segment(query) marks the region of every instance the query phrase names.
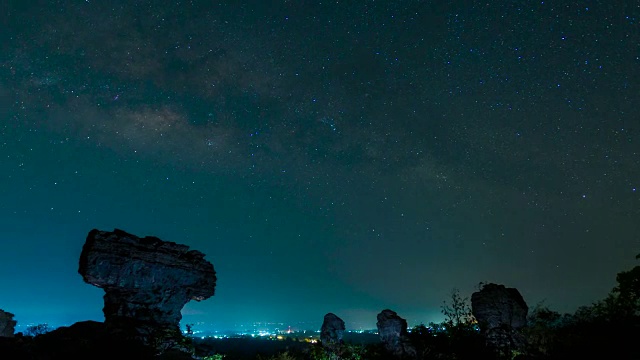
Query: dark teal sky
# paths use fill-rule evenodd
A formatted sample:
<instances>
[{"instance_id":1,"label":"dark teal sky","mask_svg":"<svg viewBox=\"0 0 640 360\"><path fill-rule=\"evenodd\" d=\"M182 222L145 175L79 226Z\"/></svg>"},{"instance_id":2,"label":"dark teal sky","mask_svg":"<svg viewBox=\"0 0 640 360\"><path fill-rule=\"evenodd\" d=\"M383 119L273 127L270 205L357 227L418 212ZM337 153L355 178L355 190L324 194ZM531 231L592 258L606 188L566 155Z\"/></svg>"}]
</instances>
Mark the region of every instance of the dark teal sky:
<instances>
[{"instance_id":1,"label":"dark teal sky","mask_svg":"<svg viewBox=\"0 0 640 360\"><path fill-rule=\"evenodd\" d=\"M102 318L102 291L84 283L77 273L78 257L89 230L119 228L140 236L152 235L200 249L215 266L219 280L214 298L184 308L185 320L209 322L223 328L256 321L306 322L318 327L324 314L331 311L345 319L348 328L374 327L377 312L390 307L413 324L440 320L440 305L455 287L468 297L479 282L495 282L518 288L531 307L542 300L558 311L570 311L604 297L615 283L615 274L632 266L640 247L640 159L638 103L640 99L640 9L626 2L513 2L491 5L456 1L446 4L424 1L301 2L248 2L243 5L212 5L207 1L175 2L166 6L150 2L8 1L0 9L0 222L0 308L15 314L19 323L46 322L55 324Z\"/></svg>"}]
</instances>

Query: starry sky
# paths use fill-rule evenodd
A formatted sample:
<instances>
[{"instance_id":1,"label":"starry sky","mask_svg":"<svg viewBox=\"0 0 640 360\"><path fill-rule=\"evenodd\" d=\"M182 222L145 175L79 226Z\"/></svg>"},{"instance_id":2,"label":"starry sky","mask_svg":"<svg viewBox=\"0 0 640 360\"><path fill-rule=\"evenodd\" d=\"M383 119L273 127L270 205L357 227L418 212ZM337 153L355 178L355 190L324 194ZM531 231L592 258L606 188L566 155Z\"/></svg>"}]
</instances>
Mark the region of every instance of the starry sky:
<instances>
[{"instance_id":1,"label":"starry sky","mask_svg":"<svg viewBox=\"0 0 640 360\"><path fill-rule=\"evenodd\" d=\"M640 5L632 1L293 1L26 1L8 0L0 8L0 308L15 314L19 323L69 324L86 319L102 320L102 290L84 283L77 271L79 254L90 229L122 229L140 236L152 235L199 249L216 268L218 279L215 297L185 306L183 320L232 327L256 321L304 322L319 327L324 313L335 312L352 328L374 328L376 313L390 307L413 324L441 321L440 306L455 287L468 297L480 282L495 282L518 288L531 307L542 301L562 313L603 298L615 284L615 274L636 264L633 256L640 252L640 103Z\"/></svg>"}]
</instances>

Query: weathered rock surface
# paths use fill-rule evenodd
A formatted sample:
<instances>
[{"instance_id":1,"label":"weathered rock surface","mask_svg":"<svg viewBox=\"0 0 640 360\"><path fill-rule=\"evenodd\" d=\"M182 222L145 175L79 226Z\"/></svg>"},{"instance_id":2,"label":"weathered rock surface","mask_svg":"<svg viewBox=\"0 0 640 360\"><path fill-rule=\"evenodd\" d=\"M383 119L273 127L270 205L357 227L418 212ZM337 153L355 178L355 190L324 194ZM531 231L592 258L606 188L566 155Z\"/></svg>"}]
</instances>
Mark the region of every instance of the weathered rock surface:
<instances>
[{"instance_id":1,"label":"weathered rock surface","mask_svg":"<svg viewBox=\"0 0 640 360\"><path fill-rule=\"evenodd\" d=\"M14 319L13 321L14 314L5 311L0 309L0 337L13 337L14 335L15 327L17 323Z\"/></svg>"},{"instance_id":2,"label":"weathered rock surface","mask_svg":"<svg viewBox=\"0 0 640 360\"><path fill-rule=\"evenodd\" d=\"M386 350L394 356L398 358L414 358L417 356L415 347L411 343L408 337L407 326L406 320L397 315L397 313L388 309L386 309L377 315L377 327L380 338Z\"/></svg>"},{"instance_id":3,"label":"weathered rock surface","mask_svg":"<svg viewBox=\"0 0 640 360\"><path fill-rule=\"evenodd\" d=\"M133 328L143 337L161 333L166 334L170 333L179 334L179 323L181 319L181 310L188 301L193 300L199 301L214 296L216 277L213 265L204 258L204 254L195 250L190 250L188 246L165 241L149 236L141 238L116 228L113 232L101 231L95 229L89 232L80 257L79 271L85 282L101 288L105 290L103 309L106 327L114 329L128 329Z\"/></svg>"},{"instance_id":4,"label":"weathered rock surface","mask_svg":"<svg viewBox=\"0 0 640 360\"><path fill-rule=\"evenodd\" d=\"M328 349L336 349L342 342L343 336L345 329L345 324L343 320L336 315L332 313L327 313L324 317L323 323L321 329L320 339L323 346Z\"/></svg>"},{"instance_id":5,"label":"weathered rock surface","mask_svg":"<svg viewBox=\"0 0 640 360\"><path fill-rule=\"evenodd\" d=\"M473 293L471 299L472 311L488 341L497 346L507 346L518 347L522 345L523 339L518 330L527 325L527 320L528 306L517 289L513 288L507 288L503 285L493 284L486 284L480 291Z\"/></svg>"}]
</instances>

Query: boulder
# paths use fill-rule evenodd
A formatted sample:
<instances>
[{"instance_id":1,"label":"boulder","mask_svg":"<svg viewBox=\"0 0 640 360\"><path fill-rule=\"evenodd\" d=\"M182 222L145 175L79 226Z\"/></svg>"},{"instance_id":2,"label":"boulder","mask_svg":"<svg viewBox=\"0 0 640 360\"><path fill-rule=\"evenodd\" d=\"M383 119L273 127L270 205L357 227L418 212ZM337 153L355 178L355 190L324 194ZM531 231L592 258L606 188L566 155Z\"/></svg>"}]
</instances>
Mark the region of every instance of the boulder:
<instances>
[{"instance_id":1,"label":"boulder","mask_svg":"<svg viewBox=\"0 0 640 360\"><path fill-rule=\"evenodd\" d=\"M416 358L417 356L416 350L409 340L407 329L407 321L399 316L392 310L386 309L377 315L377 327L380 338L386 350L392 355L397 358Z\"/></svg>"},{"instance_id":2,"label":"boulder","mask_svg":"<svg viewBox=\"0 0 640 360\"><path fill-rule=\"evenodd\" d=\"M14 319L13 321L14 314L5 311L0 308L0 337L13 337L14 335L15 327L17 323Z\"/></svg>"},{"instance_id":3,"label":"boulder","mask_svg":"<svg viewBox=\"0 0 640 360\"><path fill-rule=\"evenodd\" d=\"M104 289L104 306L105 326L112 330L134 330L146 344L157 342L158 338L177 337L181 334L179 327L181 311L185 304L191 300L201 301L215 295L216 276L213 265L204 258L204 254L195 250L190 250L188 246L160 240L156 237L149 236L141 238L118 229L111 232L93 229L88 235L80 256L79 271L85 282Z\"/></svg>"},{"instance_id":4,"label":"boulder","mask_svg":"<svg viewBox=\"0 0 640 360\"><path fill-rule=\"evenodd\" d=\"M324 347L331 350L336 349L342 342L343 336L345 329L345 324L343 320L336 315L332 313L328 313L324 316L324 320L321 329L320 339L323 346Z\"/></svg>"},{"instance_id":5,"label":"boulder","mask_svg":"<svg viewBox=\"0 0 640 360\"><path fill-rule=\"evenodd\" d=\"M473 293L471 298L472 312L478 322L482 332L486 337L489 342L498 347L519 347L523 345L524 338L520 335L519 330L527 325L527 320L528 306L517 289L513 288L507 288L503 285L489 283L484 285L480 291Z\"/></svg>"}]
</instances>

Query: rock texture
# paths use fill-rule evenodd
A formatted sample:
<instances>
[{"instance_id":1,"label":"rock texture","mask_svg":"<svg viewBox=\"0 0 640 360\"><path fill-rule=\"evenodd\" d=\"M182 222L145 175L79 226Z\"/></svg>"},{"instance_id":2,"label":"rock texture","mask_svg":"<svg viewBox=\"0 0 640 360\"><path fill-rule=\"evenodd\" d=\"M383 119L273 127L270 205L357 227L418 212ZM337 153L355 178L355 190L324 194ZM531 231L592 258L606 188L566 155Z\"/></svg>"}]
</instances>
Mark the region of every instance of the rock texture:
<instances>
[{"instance_id":1,"label":"rock texture","mask_svg":"<svg viewBox=\"0 0 640 360\"><path fill-rule=\"evenodd\" d=\"M323 346L324 347L331 350L336 349L342 342L343 336L345 329L345 324L343 320L336 315L332 313L328 313L324 316L324 320L321 329L320 339Z\"/></svg>"},{"instance_id":2,"label":"rock texture","mask_svg":"<svg viewBox=\"0 0 640 360\"><path fill-rule=\"evenodd\" d=\"M407 326L406 320L397 315L397 313L391 310L387 309L377 315L377 327L380 338L385 348L389 353L398 358L414 358L417 356L415 347L411 343L408 337Z\"/></svg>"},{"instance_id":3,"label":"rock texture","mask_svg":"<svg viewBox=\"0 0 640 360\"><path fill-rule=\"evenodd\" d=\"M15 327L17 323L14 319L13 321L14 314L5 311L0 309L0 337L13 337L14 335Z\"/></svg>"},{"instance_id":4,"label":"rock texture","mask_svg":"<svg viewBox=\"0 0 640 360\"><path fill-rule=\"evenodd\" d=\"M102 231L94 229L88 235L80 256L79 271L85 282L104 289L104 306L105 326L114 329L134 329L145 340L149 341L149 336L160 333L167 333L179 334L179 323L181 319L181 310L188 301L193 300L199 301L214 296L216 277L213 265L204 258L204 254L195 250L190 250L188 246L165 241L149 236L142 238L117 229L112 232Z\"/></svg>"},{"instance_id":5,"label":"rock texture","mask_svg":"<svg viewBox=\"0 0 640 360\"><path fill-rule=\"evenodd\" d=\"M493 284L485 284L481 290L472 294L471 301L473 315L477 319L481 329L489 342L498 347L519 347L523 345L524 338L519 334L519 330L527 325L527 320L528 306L517 289L513 288L507 288L503 285Z\"/></svg>"}]
</instances>

